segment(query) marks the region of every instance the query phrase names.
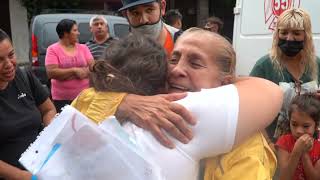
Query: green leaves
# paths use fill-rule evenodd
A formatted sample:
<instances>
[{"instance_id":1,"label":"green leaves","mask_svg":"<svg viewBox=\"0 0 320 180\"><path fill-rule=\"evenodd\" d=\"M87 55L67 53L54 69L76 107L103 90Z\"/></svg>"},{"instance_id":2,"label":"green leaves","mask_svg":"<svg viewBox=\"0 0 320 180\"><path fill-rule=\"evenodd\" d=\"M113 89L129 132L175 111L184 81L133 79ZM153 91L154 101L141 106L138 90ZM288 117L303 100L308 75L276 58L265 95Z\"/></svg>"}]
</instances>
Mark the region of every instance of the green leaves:
<instances>
[{"instance_id":1,"label":"green leaves","mask_svg":"<svg viewBox=\"0 0 320 180\"><path fill-rule=\"evenodd\" d=\"M75 9L79 8L81 0L20 0L21 4L25 7L26 7L28 13L28 17L29 21L35 15L40 14L43 10L50 9Z\"/></svg>"}]
</instances>

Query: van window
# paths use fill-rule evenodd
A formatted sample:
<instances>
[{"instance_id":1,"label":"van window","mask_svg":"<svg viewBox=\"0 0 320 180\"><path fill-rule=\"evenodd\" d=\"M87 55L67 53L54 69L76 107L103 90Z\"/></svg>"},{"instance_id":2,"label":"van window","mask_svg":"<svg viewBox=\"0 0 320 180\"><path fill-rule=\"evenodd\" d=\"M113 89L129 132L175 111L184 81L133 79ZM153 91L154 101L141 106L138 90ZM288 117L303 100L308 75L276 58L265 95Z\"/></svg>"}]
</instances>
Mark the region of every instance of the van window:
<instances>
[{"instance_id":1,"label":"van window","mask_svg":"<svg viewBox=\"0 0 320 180\"><path fill-rule=\"evenodd\" d=\"M115 36L119 38L120 38L124 37L129 34L129 25L125 24L114 24L114 28Z\"/></svg>"},{"instance_id":2,"label":"van window","mask_svg":"<svg viewBox=\"0 0 320 180\"><path fill-rule=\"evenodd\" d=\"M79 42L83 44L90 40L92 38L92 34L89 29L89 23L79 23L78 25L78 29L80 33L79 40Z\"/></svg>"},{"instance_id":3,"label":"van window","mask_svg":"<svg viewBox=\"0 0 320 180\"><path fill-rule=\"evenodd\" d=\"M58 36L56 32L56 29L57 23L46 23L44 26L43 40L44 48L46 48L50 45L58 41ZM80 43L85 43L89 40L91 39L91 33L89 29L89 23L80 23L79 22L78 27L80 33L79 40Z\"/></svg>"},{"instance_id":4,"label":"van window","mask_svg":"<svg viewBox=\"0 0 320 180\"><path fill-rule=\"evenodd\" d=\"M59 38L58 37L57 32L56 34L56 29L57 23L46 23L45 25L44 23L43 37L42 35L43 42L42 42L44 46L43 48L45 48L45 49L52 44L57 42Z\"/></svg>"}]
</instances>

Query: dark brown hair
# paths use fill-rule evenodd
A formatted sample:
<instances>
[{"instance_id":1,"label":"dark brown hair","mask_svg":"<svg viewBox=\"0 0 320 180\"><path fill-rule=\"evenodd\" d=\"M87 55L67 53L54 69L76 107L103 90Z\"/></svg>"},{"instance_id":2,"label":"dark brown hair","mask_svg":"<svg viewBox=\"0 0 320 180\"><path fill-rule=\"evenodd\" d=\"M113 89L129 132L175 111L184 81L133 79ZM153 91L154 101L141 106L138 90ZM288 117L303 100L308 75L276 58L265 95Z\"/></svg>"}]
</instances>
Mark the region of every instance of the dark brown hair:
<instances>
[{"instance_id":1,"label":"dark brown hair","mask_svg":"<svg viewBox=\"0 0 320 180\"><path fill-rule=\"evenodd\" d=\"M178 9L172 9L168 10L165 14L164 17L163 17L165 21L167 24L172 26L174 24L178 21L180 21L178 20L182 21L182 17L183 18L181 14Z\"/></svg>"},{"instance_id":2,"label":"dark brown hair","mask_svg":"<svg viewBox=\"0 0 320 180\"><path fill-rule=\"evenodd\" d=\"M163 47L151 39L137 34L133 35L131 34L125 38L115 42L109 46L102 57L103 60L97 61L91 69L90 80L90 84L98 91L104 91L125 92L143 95L153 95L158 93L165 88L167 76L167 57Z\"/></svg>"},{"instance_id":3,"label":"dark brown hair","mask_svg":"<svg viewBox=\"0 0 320 180\"><path fill-rule=\"evenodd\" d=\"M218 31L220 34L222 30L224 25L223 21L219 18L214 16L210 16L212 17L208 17L205 22L205 24L209 23L213 24L217 24L219 28L218 27Z\"/></svg>"},{"instance_id":4,"label":"dark brown hair","mask_svg":"<svg viewBox=\"0 0 320 180\"><path fill-rule=\"evenodd\" d=\"M300 95L299 95L295 97L292 101L288 111L289 119L290 121L292 112L295 111L303 112L310 116L315 122L316 126L316 133L319 124L320 118L320 102L314 93L308 93Z\"/></svg>"},{"instance_id":5,"label":"dark brown hair","mask_svg":"<svg viewBox=\"0 0 320 180\"><path fill-rule=\"evenodd\" d=\"M73 26L77 24L76 21L69 19L63 19L57 24L56 29L56 31L60 40L61 39L64 37L64 33L70 33L72 29Z\"/></svg>"},{"instance_id":6,"label":"dark brown hair","mask_svg":"<svg viewBox=\"0 0 320 180\"><path fill-rule=\"evenodd\" d=\"M9 40L11 43L11 40L7 33L0 28L0 42L2 42L4 40Z\"/></svg>"}]
</instances>

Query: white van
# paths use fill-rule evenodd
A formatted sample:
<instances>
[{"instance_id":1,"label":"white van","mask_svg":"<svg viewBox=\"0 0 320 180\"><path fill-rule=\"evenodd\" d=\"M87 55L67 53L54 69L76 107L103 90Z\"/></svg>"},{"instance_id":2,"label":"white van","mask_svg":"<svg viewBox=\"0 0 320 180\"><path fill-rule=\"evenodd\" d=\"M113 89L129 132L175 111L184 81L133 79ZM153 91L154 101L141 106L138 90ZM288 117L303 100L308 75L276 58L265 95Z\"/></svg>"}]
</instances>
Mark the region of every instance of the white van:
<instances>
[{"instance_id":1,"label":"white van","mask_svg":"<svg viewBox=\"0 0 320 180\"><path fill-rule=\"evenodd\" d=\"M307 11L311 17L313 36L317 55L320 56L320 0L237 0L234 10L235 17L234 24L233 45L237 54L237 59L236 74L242 76L247 76L250 72L258 59L267 54L268 54L271 48L273 30L278 16L285 10L293 7L297 8L300 7Z\"/></svg>"}]
</instances>

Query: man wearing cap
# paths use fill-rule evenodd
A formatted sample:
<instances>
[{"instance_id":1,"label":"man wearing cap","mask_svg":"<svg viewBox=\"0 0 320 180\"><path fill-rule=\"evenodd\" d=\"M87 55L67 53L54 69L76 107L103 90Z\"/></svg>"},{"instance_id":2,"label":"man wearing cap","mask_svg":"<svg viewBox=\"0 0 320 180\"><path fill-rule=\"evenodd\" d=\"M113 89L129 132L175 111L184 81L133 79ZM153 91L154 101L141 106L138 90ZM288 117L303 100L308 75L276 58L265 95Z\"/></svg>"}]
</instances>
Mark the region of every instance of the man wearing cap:
<instances>
[{"instance_id":1,"label":"man wearing cap","mask_svg":"<svg viewBox=\"0 0 320 180\"><path fill-rule=\"evenodd\" d=\"M175 34L180 31L175 28L164 23L161 18L165 13L166 4L166 0L122 0L123 7L119 9L127 19L131 27L131 33L140 33L151 37L158 41L166 50L167 54L171 54L174 46Z\"/></svg>"},{"instance_id":2,"label":"man wearing cap","mask_svg":"<svg viewBox=\"0 0 320 180\"><path fill-rule=\"evenodd\" d=\"M116 40L114 38L110 37L108 29L107 21L104 16L100 15L96 15L91 18L89 23L90 27L90 30L93 36L92 40L89 40L86 44L90 50L90 51L93 56L95 60L98 60L100 58L104 51L110 44L113 40Z\"/></svg>"}]
</instances>

